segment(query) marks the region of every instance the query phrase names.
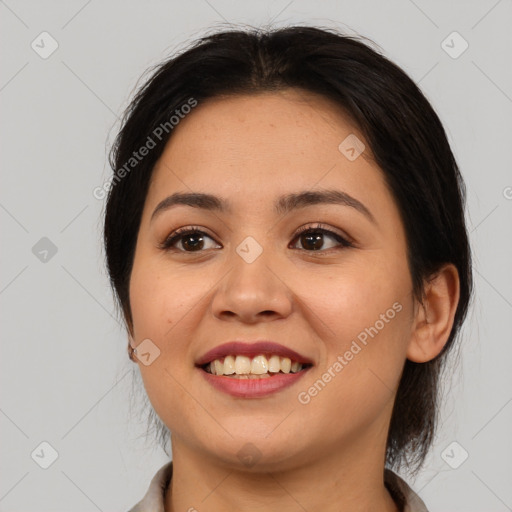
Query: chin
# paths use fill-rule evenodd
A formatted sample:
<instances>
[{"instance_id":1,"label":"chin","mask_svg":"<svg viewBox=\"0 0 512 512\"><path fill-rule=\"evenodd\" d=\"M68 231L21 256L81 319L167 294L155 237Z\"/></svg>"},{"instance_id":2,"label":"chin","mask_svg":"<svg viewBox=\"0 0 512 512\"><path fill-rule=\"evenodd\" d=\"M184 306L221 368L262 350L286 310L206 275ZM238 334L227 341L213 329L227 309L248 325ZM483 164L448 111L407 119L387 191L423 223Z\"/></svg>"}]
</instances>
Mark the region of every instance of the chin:
<instances>
[{"instance_id":1,"label":"chin","mask_svg":"<svg viewBox=\"0 0 512 512\"><path fill-rule=\"evenodd\" d=\"M296 442L298 436L290 435L289 428L279 435L277 431L267 435L279 423L275 423L271 430L266 423L261 431L257 429L252 430L240 425L239 431L235 429L229 430L233 437L227 435L218 440L211 438L211 445L207 448L213 458L221 461L228 469L252 472L260 472L283 471L298 464L303 460L307 460L306 454ZM212 448L216 449L213 453Z\"/></svg>"}]
</instances>

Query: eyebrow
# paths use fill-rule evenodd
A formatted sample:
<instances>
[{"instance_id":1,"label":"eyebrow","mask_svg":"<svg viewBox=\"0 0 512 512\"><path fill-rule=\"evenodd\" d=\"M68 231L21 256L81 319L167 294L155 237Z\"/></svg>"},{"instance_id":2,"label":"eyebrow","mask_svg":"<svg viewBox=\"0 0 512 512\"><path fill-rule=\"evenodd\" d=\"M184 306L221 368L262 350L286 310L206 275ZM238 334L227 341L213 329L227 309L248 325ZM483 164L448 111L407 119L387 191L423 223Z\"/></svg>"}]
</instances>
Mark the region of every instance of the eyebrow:
<instances>
[{"instance_id":1,"label":"eyebrow","mask_svg":"<svg viewBox=\"0 0 512 512\"><path fill-rule=\"evenodd\" d=\"M345 192L333 189L328 190L310 191L305 191L287 194L279 197L275 203L274 208L276 213L284 215L292 211L314 205L329 204L333 204L351 207L355 209L367 217L372 223L377 224L376 219L368 208L360 201ZM224 199L211 194L203 193L185 193L177 192L167 197L160 202L152 213L151 221L159 214L177 205L184 205L209 211L214 211L222 213L231 212L232 210L230 202Z\"/></svg>"}]
</instances>

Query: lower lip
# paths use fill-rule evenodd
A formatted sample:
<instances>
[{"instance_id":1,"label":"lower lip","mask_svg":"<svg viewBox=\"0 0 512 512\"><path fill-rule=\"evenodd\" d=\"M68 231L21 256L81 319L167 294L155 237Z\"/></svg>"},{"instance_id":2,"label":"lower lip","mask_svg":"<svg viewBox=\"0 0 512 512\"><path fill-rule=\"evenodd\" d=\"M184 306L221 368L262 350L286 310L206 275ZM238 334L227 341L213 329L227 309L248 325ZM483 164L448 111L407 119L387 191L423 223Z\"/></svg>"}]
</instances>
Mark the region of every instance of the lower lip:
<instances>
[{"instance_id":1,"label":"lower lip","mask_svg":"<svg viewBox=\"0 0 512 512\"><path fill-rule=\"evenodd\" d=\"M267 396L282 390L292 385L302 378L304 374L311 368L309 367L296 373L287 373L289 374L279 373L268 378L248 379L243 379L214 375L199 368L205 379L215 388L223 392L236 397L247 398L257 398Z\"/></svg>"}]
</instances>

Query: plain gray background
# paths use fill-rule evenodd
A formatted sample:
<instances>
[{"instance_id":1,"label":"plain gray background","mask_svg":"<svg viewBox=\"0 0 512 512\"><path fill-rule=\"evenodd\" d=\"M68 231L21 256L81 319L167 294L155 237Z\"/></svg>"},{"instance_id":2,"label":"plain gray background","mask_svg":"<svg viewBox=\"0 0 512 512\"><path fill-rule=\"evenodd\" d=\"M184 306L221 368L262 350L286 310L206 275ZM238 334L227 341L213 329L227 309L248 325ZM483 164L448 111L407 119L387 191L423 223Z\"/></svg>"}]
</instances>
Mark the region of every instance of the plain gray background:
<instances>
[{"instance_id":1,"label":"plain gray background","mask_svg":"<svg viewBox=\"0 0 512 512\"><path fill-rule=\"evenodd\" d=\"M466 324L460 362L444 385L449 394L444 406L440 434L423 471L415 481L407 478L433 512L497 512L512 510L512 379L510 370L512 350L512 242L511 231L512 193L511 153L512 111L511 31L512 7L510 0L454 1L397 0L381 2L283 0L242 2L224 0L158 1L26 1L0 0L2 54L0 84L2 185L1 190L2 255L0 297L2 312L2 343L0 399L1 464L0 501L1 511L125 511L143 496L153 474L168 459L152 440L144 441L145 421L130 404L133 365L126 356L126 339L117 319L104 267L101 245L102 201L94 198L92 191L110 176L105 153L116 132L117 120L143 71L205 32L226 23L289 25L299 23L334 27L371 38L418 83L442 119L468 188L468 222L474 255L476 297ZM40 443L49 443L59 456L47 470L39 466L51 462L52 448ZM45 59L40 53L49 52L54 39L59 48Z\"/></svg>"}]
</instances>

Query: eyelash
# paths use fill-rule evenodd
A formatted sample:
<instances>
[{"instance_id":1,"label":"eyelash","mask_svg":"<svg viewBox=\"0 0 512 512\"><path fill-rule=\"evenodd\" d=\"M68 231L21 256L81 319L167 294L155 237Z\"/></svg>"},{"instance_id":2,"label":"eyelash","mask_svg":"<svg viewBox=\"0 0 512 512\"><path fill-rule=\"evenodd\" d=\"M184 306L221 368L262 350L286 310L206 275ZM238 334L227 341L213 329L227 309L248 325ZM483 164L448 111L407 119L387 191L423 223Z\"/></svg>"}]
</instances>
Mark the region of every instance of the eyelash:
<instances>
[{"instance_id":1,"label":"eyelash","mask_svg":"<svg viewBox=\"0 0 512 512\"><path fill-rule=\"evenodd\" d=\"M348 240L339 234L327 228L324 224L319 223L314 226L305 226L298 229L294 236L292 242L298 239L301 235L309 233L321 233L329 236L333 238L339 243L341 247L335 248L315 250L299 249L303 251L313 253L323 253L338 249L354 247L353 243ZM182 240L186 235L195 234L205 235L213 240L213 238L211 237L198 226L188 226L190 227L179 228L165 239L163 243L159 244L160 249L168 251L173 250L172 247L176 242ZM189 253L200 252L204 252L203 250L197 251L187 251L178 249L177 252Z\"/></svg>"}]
</instances>

